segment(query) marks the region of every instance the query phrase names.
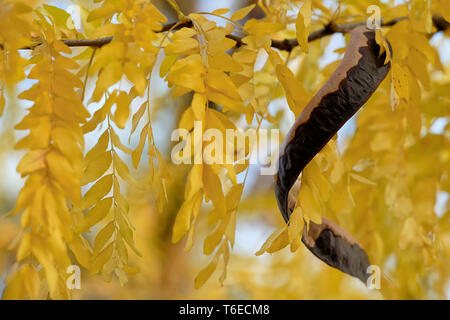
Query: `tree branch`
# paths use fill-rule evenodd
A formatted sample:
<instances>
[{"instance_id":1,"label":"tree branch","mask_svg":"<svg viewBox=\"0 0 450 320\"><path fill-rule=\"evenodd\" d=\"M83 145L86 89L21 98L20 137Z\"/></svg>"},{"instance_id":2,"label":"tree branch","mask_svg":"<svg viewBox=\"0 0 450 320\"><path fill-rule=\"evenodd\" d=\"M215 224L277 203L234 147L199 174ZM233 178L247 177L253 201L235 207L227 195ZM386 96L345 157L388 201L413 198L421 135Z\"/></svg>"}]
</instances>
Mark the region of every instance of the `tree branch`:
<instances>
[{"instance_id":1,"label":"tree branch","mask_svg":"<svg viewBox=\"0 0 450 320\"><path fill-rule=\"evenodd\" d=\"M311 42L335 33L348 33L355 28L366 24L366 22L351 23L345 24L337 24L330 22L329 24L322 28L312 32L308 37L308 42ZM113 38L113 36L96 39L65 39L61 41L70 47L82 47L87 46L95 48L99 48L111 42ZM283 40L272 40L272 47L280 50L291 51L298 45L297 39L285 39ZM180 23L174 22L163 25L161 30L155 32L166 32L170 30L178 30L184 27L192 27L192 22L190 21ZM433 25L436 27L437 31L443 31L450 27L450 23L445 20L441 15L435 14L432 18ZM385 27L392 26L401 21L409 19L407 17L400 17L381 23L381 26ZM236 42L236 48L246 44L242 41L242 37L230 34L226 36ZM40 43L34 44L36 45L20 48L23 50L30 50L41 44ZM0 49L4 49L3 44L0 44Z\"/></svg>"}]
</instances>

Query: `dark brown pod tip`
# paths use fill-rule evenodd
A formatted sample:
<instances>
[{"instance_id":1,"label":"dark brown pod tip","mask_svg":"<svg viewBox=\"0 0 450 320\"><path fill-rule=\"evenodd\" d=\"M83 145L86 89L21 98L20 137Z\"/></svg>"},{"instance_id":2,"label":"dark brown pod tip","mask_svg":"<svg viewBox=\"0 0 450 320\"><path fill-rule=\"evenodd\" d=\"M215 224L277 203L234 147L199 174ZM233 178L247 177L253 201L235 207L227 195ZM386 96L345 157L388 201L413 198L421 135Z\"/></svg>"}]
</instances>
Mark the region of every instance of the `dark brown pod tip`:
<instances>
[{"instance_id":1,"label":"dark brown pod tip","mask_svg":"<svg viewBox=\"0 0 450 320\"><path fill-rule=\"evenodd\" d=\"M292 194L292 187L303 169L337 132L362 106L370 97L386 76L390 68L390 63L384 65L385 53L379 56L380 48L375 39L375 32L363 26L354 29L350 34L350 39L343 59L333 74L314 96L297 119L288 134L281 149L278 165L278 172L275 178L275 192L279 208L287 224L290 216L295 206L295 198ZM348 237L342 237L343 232L336 232L336 226L334 232L332 228L323 228L314 240L314 246L305 241L305 234L302 239L308 248L318 257L329 265L358 278L365 282L369 261L366 254L356 241L351 243L347 241Z\"/></svg>"},{"instance_id":2,"label":"dark brown pod tip","mask_svg":"<svg viewBox=\"0 0 450 320\"><path fill-rule=\"evenodd\" d=\"M309 230L305 226L302 237L302 241L309 250L317 257L332 267L336 268L352 276L356 277L366 284L368 276L367 270L370 264L367 254L350 234L336 224L326 218L322 218L322 224L318 225L310 221Z\"/></svg>"}]
</instances>

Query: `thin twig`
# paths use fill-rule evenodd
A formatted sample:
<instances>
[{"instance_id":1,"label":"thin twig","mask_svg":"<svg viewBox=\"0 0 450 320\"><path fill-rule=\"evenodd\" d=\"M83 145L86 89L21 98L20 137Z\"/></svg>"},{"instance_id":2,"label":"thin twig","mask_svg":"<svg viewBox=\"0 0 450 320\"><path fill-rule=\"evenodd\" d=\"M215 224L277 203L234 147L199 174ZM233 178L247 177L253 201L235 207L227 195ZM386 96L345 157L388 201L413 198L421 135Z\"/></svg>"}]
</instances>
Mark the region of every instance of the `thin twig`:
<instances>
[{"instance_id":1,"label":"thin twig","mask_svg":"<svg viewBox=\"0 0 450 320\"><path fill-rule=\"evenodd\" d=\"M366 24L366 22L362 22L342 24L337 24L330 22L329 24L322 28L312 32L308 37L308 42L311 42L335 33L348 33L355 28ZM96 39L65 39L61 41L70 47L78 47L89 46L95 48L99 48L109 43L113 40L113 36ZM297 39L285 39L283 40L272 40L272 47L282 50L291 51L299 45ZM166 32L170 30L177 30L185 27L189 28L193 26L191 20L187 20L181 23L175 22L163 25L161 29L157 31L157 33ZM434 14L432 18L433 25L436 27L437 31L443 31L450 27L450 23L447 21L440 15ZM381 23L381 26L387 27L392 26L401 21L409 19L407 17L400 17ZM231 34L226 36L236 42L236 47L244 46L243 37ZM32 49L41 44L37 42L35 45L22 48L20 49L27 50ZM0 44L0 49L4 48L3 44Z\"/></svg>"}]
</instances>

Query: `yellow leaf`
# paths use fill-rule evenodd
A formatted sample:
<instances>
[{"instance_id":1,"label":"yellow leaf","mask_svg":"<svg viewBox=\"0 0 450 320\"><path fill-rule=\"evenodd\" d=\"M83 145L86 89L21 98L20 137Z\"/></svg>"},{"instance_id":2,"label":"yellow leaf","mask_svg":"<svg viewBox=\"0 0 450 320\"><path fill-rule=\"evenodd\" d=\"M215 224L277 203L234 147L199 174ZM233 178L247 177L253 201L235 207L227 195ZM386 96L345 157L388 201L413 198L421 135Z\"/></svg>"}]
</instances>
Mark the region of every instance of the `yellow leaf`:
<instances>
[{"instance_id":1,"label":"yellow leaf","mask_svg":"<svg viewBox=\"0 0 450 320\"><path fill-rule=\"evenodd\" d=\"M113 198L109 197L99 201L87 214L84 220L84 222L83 226L81 229L82 233L83 232L87 230L92 226L94 225L104 218L108 214L110 209L111 209L112 203L112 199Z\"/></svg>"},{"instance_id":2,"label":"yellow leaf","mask_svg":"<svg viewBox=\"0 0 450 320\"><path fill-rule=\"evenodd\" d=\"M283 227L283 232L276 237L273 241L270 246L267 250L268 253L273 253L278 251L282 249L288 245L289 244L289 240L288 229L286 226L284 229Z\"/></svg>"},{"instance_id":3,"label":"yellow leaf","mask_svg":"<svg viewBox=\"0 0 450 320\"><path fill-rule=\"evenodd\" d=\"M312 186L320 197L323 202L327 201L329 199L330 191L330 187L328 181L322 173L319 166L317 161L314 158L305 168L303 172L303 181L305 181Z\"/></svg>"},{"instance_id":4,"label":"yellow leaf","mask_svg":"<svg viewBox=\"0 0 450 320\"><path fill-rule=\"evenodd\" d=\"M308 36L310 32L311 28L311 0L305 0L303 4L298 13L296 23L296 34L299 45L303 52L307 53L309 52L308 41Z\"/></svg>"},{"instance_id":5,"label":"yellow leaf","mask_svg":"<svg viewBox=\"0 0 450 320\"><path fill-rule=\"evenodd\" d=\"M223 237L224 232L226 227L229 220L228 217L224 217L216 226L213 230L205 239L203 249L204 254L208 254L207 255L211 254L214 250L219 244Z\"/></svg>"},{"instance_id":6,"label":"yellow leaf","mask_svg":"<svg viewBox=\"0 0 450 320\"><path fill-rule=\"evenodd\" d=\"M98 254L92 262L90 271L91 275L99 273L102 269L103 267L108 261L111 257L113 252L114 247L114 243L110 243L109 245Z\"/></svg>"},{"instance_id":7,"label":"yellow leaf","mask_svg":"<svg viewBox=\"0 0 450 320\"><path fill-rule=\"evenodd\" d=\"M283 228L272 233L269 237L264 243L261 247L256 253L256 256L258 256L269 250L276 239L277 239L284 236L284 235L287 230L287 226L283 227Z\"/></svg>"},{"instance_id":8,"label":"yellow leaf","mask_svg":"<svg viewBox=\"0 0 450 320\"><path fill-rule=\"evenodd\" d=\"M177 60L170 70L165 79L171 84L184 87L193 90L197 92L205 92L204 80L203 79L204 69L202 61L200 55L196 54L192 54L185 58Z\"/></svg>"},{"instance_id":9,"label":"yellow leaf","mask_svg":"<svg viewBox=\"0 0 450 320\"><path fill-rule=\"evenodd\" d=\"M203 165L201 164L194 164L188 176L188 181L186 186L185 197L186 200L191 199L202 187L203 189Z\"/></svg>"},{"instance_id":10,"label":"yellow leaf","mask_svg":"<svg viewBox=\"0 0 450 320\"><path fill-rule=\"evenodd\" d=\"M31 252L31 250L32 236L30 232L26 232L23 236L21 241L17 250L17 261L20 261L27 257Z\"/></svg>"},{"instance_id":11,"label":"yellow leaf","mask_svg":"<svg viewBox=\"0 0 450 320\"><path fill-rule=\"evenodd\" d=\"M114 221L110 221L104 228L100 230L95 238L95 244L94 255L95 255L102 250L105 245L111 238L115 230L115 226Z\"/></svg>"},{"instance_id":12,"label":"yellow leaf","mask_svg":"<svg viewBox=\"0 0 450 320\"><path fill-rule=\"evenodd\" d=\"M192 36L196 35L196 30L193 28L188 28L184 27L179 30L175 32L176 33L172 36L172 40L179 40L194 37Z\"/></svg>"},{"instance_id":13,"label":"yellow leaf","mask_svg":"<svg viewBox=\"0 0 450 320\"><path fill-rule=\"evenodd\" d=\"M97 181L82 198L81 208L85 209L89 208L94 205L97 201L101 199L109 193L111 189L113 181L112 175L106 175Z\"/></svg>"},{"instance_id":14,"label":"yellow leaf","mask_svg":"<svg viewBox=\"0 0 450 320\"><path fill-rule=\"evenodd\" d=\"M243 69L242 65L237 62L234 58L224 52L218 52L210 55L209 60L209 66L212 68L228 72L239 72L243 70Z\"/></svg>"},{"instance_id":15,"label":"yellow leaf","mask_svg":"<svg viewBox=\"0 0 450 320\"><path fill-rule=\"evenodd\" d=\"M160 71L159 73L161 78L165 77L165 76L169 71L175 62L178 56L178 54L173 54L175 55L167 55L162 62L160 66Z\"/></svg>"},{"instance_id":16,"label":"yellow leaf","mask_svg":"<svg viewBox=\"0 0 450 320\"><path fill-rule=\"evenodd\" d=\"M72 240L68 243L69 247L74 254L78 262L84 267L89 269L90 268L90 264L91 254L90 247L86 240L80 235L75 235Z\"/></svg>"},{"instance_id":17,"label":"yellow leaf","mask_svg":"<svg viewBox=\"0 0 450 320\"><path fill-rule=\"evenodd\" d=\"M205 196L206 198L211 200L216 208L220 213L225 214L226 208L225 198L223 194L222 186L219 178L214 172L210 165L203 165L203 181Z\"/></svg>"},{"instance_id":18,"label":"yellow leaf","mask_svg":"<svg viewBox=\"0 0 450 320\"><path fill-rule=\"evenodd\" d=\"M207 104L208 102L205 95L197 93L195 93L193 97L192 104L192 111L195 118L197 120L203 121L204 119L205 111L207 108Z\"/></svg>"},{"instance_id":19,"label":"yellow leaf","mask_svg":"<svg viewBox=\"0 0 450 320\"><path fill-rule=\"evenodd\" d=\"M195 205L199 198L202 199L202 193L199 191L191 198L185 201L182 205L179 211L176 216L173 228L172 238L172 242L175 243L181 240L184 236L191 226L191 220L192 216L197 214L199 207ZM197 209L197 212L193 211Z\"/></svg>"},{"instance_id":20,"label":"yellow leaf","mask_svg":"<svg viewBox=\"0 0 450 320\"><path fill-rule=\"evenodd\" d=\"M253 9L256 5L254 4L252 4L250 5L240 9L234 13L233 14L230 19L234 21L239 21L246 17Z\"/></svg>"},{"instance_id":21,"label":"yellow leaf","mask_svg":"<svg viewBox=\"0 0 450 320\"><path fill-rule=\"evenodd\" d=\"M108 88L119 81L122 77L123 73L123 64L119 61L115 61L110 63L106 68L102 69L98 77L95 89L92 97L94 101L100 101L100 100Z\"/></svg>"},{"instance_id":22,"label":"yellow leaf","mask_svg":"<svg viewBox=\"0 0 450 320\"><path fill-rule=\"evenodd\" d=\"M73 203L77 203L81 200L80 183L73 171L72 167L66 158L62 156L58 153L53 151L49 153L48 152L46 160L48 165L49 170L52 175L58 182L64 190Z\"/></svg>"},{"instance_id":23,"label":"yellow leaf","mask_svg":"<svg viewBox=\"0 0 450 320\"><path fill-rule=\"evenodd\" d=\"M299 235L302 232L304 223L301 209L298 207L296 208L295 208L290 217L289 222L288 230L289 242L292 243Z\"/></svg>"},{"instance_id":24,"label":"yellow leaf","mask_svg":"<svg viewBox=\"0 0 450 320\"><path fill-rule=\"evenodd\" d=\"M230 9L226 8L219 8L221 9L217 9L212 12L212 14L218 15L222 15L228 13Z\"/></svg>"},{"instance_id":25,"label":"yellow leaf","mask_svg":"<svg viewBox=\"0 0 450 320\"><path fill-rule=\"evenodd\" d=\"M129 172L129 170L127 166L121 159L117 154L118 153L114 152L113 155L114 166L116 171L120 177L130 184L134 182L134 181Z\"/></svg>"},{"instance_id":26,"label":"yellow leaf","mask_svg":"<svg viewBox=\"0 0 450 320\"><path fill-rule=\"evenodd\" d=\"M276 74L286 93L286 98L290 108L294 113L297 118L303 110L310 98L310 94L305 90L303 86L296 78L292 71L288 67L283 64L277 64L276 67Z\"/></svg>"},{"instance_id":27,"label":"yellow leaf","mask_svg":"<svg viewBox=\"0 0 450 320\"><path fill-rule=\"evenodd\" d=\"M206 78L208 86L218 91L224 95L232 99L237 100L242 100L236 87L230 78L224 72L217 69L209 69Z\"/></svg>"},{"instance_id":28,"label":"yellow leaf","mask_svg":"<svg viewBox=\"0 0 450 320\"><path fill-rule=\"evenodd\" d=\"M98 140L98 141L94 147L86 154L85 161L86 165L88 165L93 161L103 154L104 154L109 144L109 131L105 130Z\"/></svg>"},{"instance_id":29,"label":"yellow leaf","mask_svg":"<svg viewBox=\"0 0 450 320\"><path fill-rule=\"evenodd\" d=\"M354 173L350 173L350 176L354 179L362 183L370 185L376 186L377 184L371 180L360 175Z\"/></svg>"},{"instance_id":30,"label":"yellow leaf","mask_svg":"<svg viewBox=\"0 0 450 320\"><path fill-rule=\"evenodd\" d=\"M402 67L398 64L394 63L392 66L391 75L392 73L392 80L394 88L399 97L405 101L406 103L409 99L409 90L408 77L408 73L405 68Z\"/></svg>"},{"instance_id":31,"label":"yellow leaf","mask_svg":"<svg viewBox=\"0 0 450 320\"><path fill-rule=\"evenodd\" d=\"M304 181L302 181L298 198L298 202L303 211L303 215L307 224L310 220L317 224L321 224L322 211L321 206L319 202L316 198L309 184Z\"/></svg>"},{"instance_id":32,"label":"yellow leaf","mask_svg":"<svg viewBox=\"0 0 450 320\"><path fill-rule=\"evenodd\" d=\"M138 168L137 167L140 161L145 144L147 140L148 131L149 131L148 125L146 125L142 130L140 136L138 145L135 150L133 150L131 155L132 157L132 161L134 168Z\"/></svg>"},{"instance_id":33,"label":"yellow leaf","mask_svg":"<svg viewBox=\"0 0 450 320\"><path fill-rule=\"evenodd\" d=\"M84 185L93 181L94 181L104 174L106 170L110 167L112 160L111 152L107 151L102 154L100 154L97 158L92 160L87 166L84 172L82 179L82 184Z\"/></svg>"},{"instance_id":34,"label":"yellow leaf","mask_svg":"<svg viewBox=\"0 0 450 320\"><path fill-rule=\"evenodd\" d=\"M131 102L129 96L126 92L122 91L120 91L116 102L117 108L114 115L114 122L118 127L122 129L124 128L129 116L130 108L130 104Z\"/></svg>"},{"instance_id":35,"label":"yellow leaf","mask_svg":"<svg viewBox=\"0 0 450 320\"><path fill-rule=\"evenodd\" d=\"M171 55L177 55L182 53L186 54L186 52L191 52L189 51L198 52L199 48L199 45L197 40L193 38L187 38L180 40L176 40L167 45L165 49L165 53L170 56Z\"/></svg>"},{"instance_id":36,"label":"yellow leaf","mask_svg":"<svg viewBox=\"0 0 450 320\"><path fill-rule=\"evenodd\" d=\"M143 96L145 94L145 90L147 85L147 80L145 74L136 64L137 63L130 62L126 62L124 66L124 72L129 81L135 85L135 88L139 96Z\"/></svg>"},{"instance_id":37,"label":"yellow leaf","mask_svg":"<svg viewBox=\"0 0 450 320\"><path fill-rule=\"evenodd\" d=\"M30 173L38 170L43 169L47 166L45 161L46 157L46 151L41 149L37 149L39 150L34 150L30 151L22 158L17 167L17 172L21 174L22 177Z\"/></svg>"},{"instance_id":38,"label":"yellow leaf","mask_svg":"<svg viewBox=\"0 0 450 320\"><path fill-rule=\"evenodd\" d=\"M203 269L198 274L195 279L195 288L198 289L203 286L206 281L210 278L212 274L215 270L217 266L218 260L218 254L216 254L209 264Z\"/></svg>"}]
</instances>

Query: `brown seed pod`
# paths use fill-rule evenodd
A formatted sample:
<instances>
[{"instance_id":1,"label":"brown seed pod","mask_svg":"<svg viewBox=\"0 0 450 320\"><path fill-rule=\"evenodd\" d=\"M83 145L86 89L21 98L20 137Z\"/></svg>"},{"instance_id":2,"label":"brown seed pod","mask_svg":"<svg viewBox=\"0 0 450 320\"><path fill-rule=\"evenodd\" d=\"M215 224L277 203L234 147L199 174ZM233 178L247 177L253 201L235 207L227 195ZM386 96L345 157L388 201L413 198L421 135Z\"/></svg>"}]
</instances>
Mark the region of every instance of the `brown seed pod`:
<instances>
[{"instance_id":1,"label":"brown seed pod","mask_svg":"<svg viewBox=\"0 0 450 320\"><path fill-rule=\"evenodd\" d=\"M379 55L380 48L375 39L375 32L363 26L354 29L350 34L350 39L343 59L333 74L314 96L297 119L288 134L281 149L278 165L278 172L275 178L275 192L279 208L287 224L296 203L296 198L293 194L293 186L302 170L339 130L359 109L370 97L388 73L390 68L390 63L384 64L385 54ZM307 248L320 259L330 265L365 282L368 277L367 268L370 264L366 253L352 236L343 229L324 217L320 225L310 223L309 231L304 229L302 239Z\"/></svg>"}]
</instances>

